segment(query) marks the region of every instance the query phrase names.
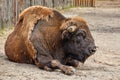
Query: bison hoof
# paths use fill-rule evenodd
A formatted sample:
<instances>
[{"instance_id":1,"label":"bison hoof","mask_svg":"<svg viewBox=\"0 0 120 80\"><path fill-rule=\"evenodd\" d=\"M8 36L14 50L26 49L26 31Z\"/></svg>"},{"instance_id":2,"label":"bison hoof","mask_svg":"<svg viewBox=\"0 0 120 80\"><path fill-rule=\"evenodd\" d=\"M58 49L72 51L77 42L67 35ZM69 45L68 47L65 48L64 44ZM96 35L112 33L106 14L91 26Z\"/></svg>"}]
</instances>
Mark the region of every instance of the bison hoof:
<instances>
[{"instance_id":1,"label":"bison hoof","mask_svg":"<svg viewBox=\"0 0 120 80\"><path fill-rule=\"evenodd\" d=\"M46 66L45 65L44 70L48 71L52 71L52 69Z\"/></svg>"},{"instance_id":2,"label":"bison hoof","mask_svg":"<svg viewBox=\"0 0 120 80\"><path fill-rule=\"evenodd\" d=\"M55 60L52 60L51 63L52 67L58 67L56 66L61 65L59 61Z\"/></svg>"},{"instance_id":3,"label":"bison hoof","mask_svg":"<svg viewBox=\"0 0 120 80\"><path fill-rule=\"evenodd\" d=\"M75 73L75 69L74 68L70 66L68 67L69 66L64 66L62 71L66 74L69 75L73 75Z\"/></svg>"}]
</instances>

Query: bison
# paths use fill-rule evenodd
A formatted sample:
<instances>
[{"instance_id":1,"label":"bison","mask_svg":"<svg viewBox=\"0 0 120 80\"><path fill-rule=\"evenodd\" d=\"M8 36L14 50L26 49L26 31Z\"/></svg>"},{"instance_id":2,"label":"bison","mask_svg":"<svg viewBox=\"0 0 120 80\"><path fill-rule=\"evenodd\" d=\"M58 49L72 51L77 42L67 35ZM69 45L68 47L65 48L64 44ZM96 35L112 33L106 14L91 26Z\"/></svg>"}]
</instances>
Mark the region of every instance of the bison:
<instances>
[{"instance_id":1,"label":"bison","mask_svg":"<svg viewBox=\"0 0 120 80\"><path fill-rule=\"evenodd\" d=\"M9 35L6 41L5 48L5 52L9 60L20 63L27 63L34 64L40 68L47 70L50 70L59 69L66 74L71 75L69 74L73 74L75 70L73 67L77 67L79 65L79 61L80 62L84 63L87 58L95 53L96 49L96 47L94 41L87 24L81 17L68 18L64 17L61 13L56 10L49 8L41 6L33 6L24 10L19 16L19 17L18 21L15 27L13 32Z\"/></svg>"}]
</instances>

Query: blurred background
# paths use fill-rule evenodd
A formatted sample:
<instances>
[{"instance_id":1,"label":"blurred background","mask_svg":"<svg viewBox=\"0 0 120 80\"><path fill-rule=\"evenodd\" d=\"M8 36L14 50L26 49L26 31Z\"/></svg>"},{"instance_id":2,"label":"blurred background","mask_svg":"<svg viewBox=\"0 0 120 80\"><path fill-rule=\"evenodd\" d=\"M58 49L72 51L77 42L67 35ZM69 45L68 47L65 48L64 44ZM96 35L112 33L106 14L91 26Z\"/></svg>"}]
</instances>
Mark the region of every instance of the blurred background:
<instances>
[{"instance_id":1,"label":"blurred background","mask_svg":"<svg viewBox=\"0 0 120 80\"><path fill-rule=\"evenodd\" d=\"M37 5L47 6L47 7L59 9L63 9L75 7L95 7L93 8L100 7L120 7L120 0L0 0L0 29L4 28L5 27L10 27L15 25L18 19L18 15L19 15L21 11L30 6Z\"/></svg>"}]
</instances>

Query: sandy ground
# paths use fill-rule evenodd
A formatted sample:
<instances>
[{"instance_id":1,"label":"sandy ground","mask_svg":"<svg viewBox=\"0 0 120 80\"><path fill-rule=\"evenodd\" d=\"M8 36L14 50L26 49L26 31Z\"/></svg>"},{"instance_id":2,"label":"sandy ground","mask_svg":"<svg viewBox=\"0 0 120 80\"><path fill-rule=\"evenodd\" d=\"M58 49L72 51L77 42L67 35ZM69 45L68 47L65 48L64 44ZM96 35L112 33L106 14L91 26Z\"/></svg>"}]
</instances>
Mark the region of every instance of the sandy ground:
<instances>
[{"instance_id":1,"label":"sandy ground","mask_svg":"<svg viewBox=\"0 0 120 80\"><path fill-rule=\"evenodd\" d=\"M120 80L120 9L118 8L105 8L107 9L101 8L75 8L63 13L65 14L64 15L68 17L79 16L83 17L88 23L89 27L94 38L97 46L99 47L96 53L87 60L84 65L82 63L77 69L76 67L76 72L74 75L70 76L62 74L59 70L52 72L45 71L38 68L34 65L28 64L22 64L11 62L8 60L4 53L4 43L9 31L7 31L7 34L4 34L4 37L0 37L0 80ZM3 36L2 34L1 36Z\"/></svg>"}]
</instances>

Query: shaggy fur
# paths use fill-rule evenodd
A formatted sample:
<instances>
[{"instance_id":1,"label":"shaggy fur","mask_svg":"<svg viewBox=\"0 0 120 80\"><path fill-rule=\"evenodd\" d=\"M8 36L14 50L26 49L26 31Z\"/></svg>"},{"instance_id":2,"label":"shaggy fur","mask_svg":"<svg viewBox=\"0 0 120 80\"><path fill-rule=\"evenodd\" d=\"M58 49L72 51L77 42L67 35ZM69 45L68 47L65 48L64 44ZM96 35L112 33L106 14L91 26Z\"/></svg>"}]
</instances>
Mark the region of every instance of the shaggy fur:
<instances>
[{"instance_id":1,"label":"shaggy fur","mask_svg":"<svg viewBox=\"0 0 120 80\"><path fill-rule=\"evenodd\" d=\"M46 7L40 6L33 6L26 9L20 14L18 22L13 32L8 36L5 46L5 52L8 57L8 59L15 62L24 63L31 63L36 65L41 68L48 70L59 68L60 69L66 74L73 74L74 72L74 70L71 66L77 67L79 63L79 61L84 63L87 58L92 55L95 51L94 39L92 37L88 27L86 23L83 19L79 17L71 18L67 18L57 11Z\"/></svg>"},{"instance_id":2,"label":"shaggy fur","mask_svg":"<svg viewBox=\"0 0 120 80\"><path fill-rule=\"evenodd\" d=\"M38 6L34 6L30 7L26 9L19 15L19 19L17 25L16 25L14 30L8 37L6 42L5 49L6 54L10 60L17 62L33 63L33 59L35 59L36 55L36 51L33 46L29 38L30 38L31 32L32 32L34 27L38 20L44 20L48 21L49 17L53 17L54 15L54 18L58 18L58 20L57 19L51 20L49 20L49 23L53 25L51 26L60 26L62 21L60 22L59 20L64 20L64 17L60 14L58 13L57 15L57 11L53 11L53 10L46 7ZM57 23L55 24L52 23Z\"/></svg>"}]
</instances>

